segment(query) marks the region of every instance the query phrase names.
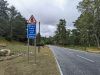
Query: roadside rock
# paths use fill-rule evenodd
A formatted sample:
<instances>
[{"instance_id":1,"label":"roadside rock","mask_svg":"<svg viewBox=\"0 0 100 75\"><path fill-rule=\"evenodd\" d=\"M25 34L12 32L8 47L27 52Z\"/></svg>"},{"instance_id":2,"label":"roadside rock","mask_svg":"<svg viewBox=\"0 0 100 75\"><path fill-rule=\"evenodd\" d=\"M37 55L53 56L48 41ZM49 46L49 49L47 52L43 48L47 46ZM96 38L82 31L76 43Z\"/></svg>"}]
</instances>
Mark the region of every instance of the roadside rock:
<instances>
[{"instance_id":1,"label":"roadside rock","mask_svg":"<svg viewBox=\"0 0 100 75\"><path fill-rule=\"evenodd\" d=\"M0 56L9 56L11 54L11 50L7 49L1 49L0 52Z\"/></svg>"}]
</instances>

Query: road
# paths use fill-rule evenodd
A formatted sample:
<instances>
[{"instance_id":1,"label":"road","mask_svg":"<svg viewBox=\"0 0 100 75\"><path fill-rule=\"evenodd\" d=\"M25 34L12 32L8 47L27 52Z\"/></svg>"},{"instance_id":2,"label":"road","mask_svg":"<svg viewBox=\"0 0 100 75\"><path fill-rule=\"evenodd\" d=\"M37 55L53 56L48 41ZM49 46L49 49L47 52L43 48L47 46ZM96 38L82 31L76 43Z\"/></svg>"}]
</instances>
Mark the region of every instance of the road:
<instances>
[{"instance_id":1,"label":"road","mask_svg":"<svg viewBox=\"0 0 100 75\"><path fill-rule=\"evenodd\" d=\"M49 47L53 52L56 59L59 67L60 69L61 75L100 75L100 54L96 54L80 51L71 49L65 48L54 46L49 46Z\"/></svg>"}]
</instances>

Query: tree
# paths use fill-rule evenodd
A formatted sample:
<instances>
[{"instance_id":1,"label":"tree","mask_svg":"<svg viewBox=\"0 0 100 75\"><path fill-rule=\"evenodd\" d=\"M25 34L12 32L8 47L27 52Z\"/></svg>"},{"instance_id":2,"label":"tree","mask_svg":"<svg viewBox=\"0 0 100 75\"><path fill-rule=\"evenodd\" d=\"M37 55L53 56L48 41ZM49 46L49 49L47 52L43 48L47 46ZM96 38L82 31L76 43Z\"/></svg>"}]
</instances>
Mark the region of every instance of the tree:
<instances>
[{"instance_id":1,"label":"tree","mask_svg":"<svg viewBox=\"0 0 100 75\"><path fill-rule=\"evenodd\" d=\"M57 23L57 29L55 33L55 37L54 35L55 39L55 40L57 44L65 45L66 43L66 38L67 40L66 33L67 35L66 26L66 21L62 19L61 18L58 25Z\"/></svg>"},{"instance_id":2,"label":"tree","mask_svg":"<svg viewBox=\"0 0 100 75\"><path fill-rule=\"evenodd\" d=\"M3 0L0 0L0 34L1 36L5 36L6 38L7 30L6 30L8 27L8 21L7 23L8 17L7 13L8 9L8 6L7 8L8 4L7 1Z\"/></svg>"},{"instance_id":3,"label":"tree","mask_svg":"<svg viewBox=\"0 0 100 75\"><path fill-rule=\"evenodd\" d=\"M86 45L88 41L88 44L90 44L89 39L89 35L92 31L93 32L92 26L91 23L93 22L93 18L92 18L91 14L87 13L85 13L81 15L75 23L76 28L77 28L80 33L80 43L84 45ZM92 33L91 35L93 35ZM92 39L92 38L91 37L91 39Z\"/></svg>"},{"instance_id":4,"label":"tree","mask_svg":"<svg viewBox=\"0 0 100 75\"><path fill-rule=\"evenodd\" d=\"M9 30L8 37L6 37L10 40L15 40L20 41L24 40L26 36L25 37L26 33L26 32L25 28L26 30L25 22L25 18L23 18L21 14L16 10L14 6L11 6L9 9L8 14L9 18L8 22L9 21L8 25L9 23ZM10 35L10 36L9 37L9 35Z\"/></svg>"},{"instance_id":5,"label":"tree","mask_svg":"<svg viewBox=\"0 0 100 75\"><path fill-rule=\"evenodd\" d=\"M77 21L76 19L75 25L77 29L81 32L81 39L86 45L86 43L90 45L91 44L90 40L95 40L91 43L95 42L99 48L100 46L99 42L100 44L100 24L99 26L100 20L99 21L100 17L100 0L84 0L80 2L78 7L79 11L81 11L82 14L81 15L78 19ZM90 34L92 35L89 35Z\"/></svg>"},{"instance_id":6,"label":"tree","mask_svg":"<svg viewBox=\"0 0 100 75\"><path fill-rule=\"evenodd\" d=\"M14 24L12 25L13 29L12 35L13 33L13 39L17 40L18 41L25 41L26 37L26 31L25 18L22 17L20 13L19 12L15 18Z\"/></svg>"},{"instance_id":7,"label":"tree","mask_svg":"<svg viewBox=\"0 0 100 75\"><path fill-rule=\"evenodd\" d=\"M14 6L11 6L9 9L8 13L9 19L9 28L10 32L9 30L10 34L9 32L10 36L9 37L11 41L13 38L13 32L14 24L16 19L15 19L18 14L18 13Z\"/></svg>"},{"instance_id":8,"label":"tree","mask_svg":"<svg viewBox=\"0 0 100 75\"><path fill-rule=\"evenodd\" d=\"M19 13L14 6L8 7L9 3L8 5L7 1L3 0L0 0L0 36L4 37L5 38L8 40L13 40L11 39L16 40L22 40L26 38L26 31L25 18L23 18L21 14L20 15L20 11Z\"/></svg>"},{"instance_id":9,"label":"tree","mask_svg":"<svg viewBox=\"0 0 100 75\"><path fill-rule=\"evenodd\" d=\"M70 40L70 45L80 45L80 33L77 29L73 29L72 31L71 29L71 33L69 38Z\"/></svg>"}]
</instances>

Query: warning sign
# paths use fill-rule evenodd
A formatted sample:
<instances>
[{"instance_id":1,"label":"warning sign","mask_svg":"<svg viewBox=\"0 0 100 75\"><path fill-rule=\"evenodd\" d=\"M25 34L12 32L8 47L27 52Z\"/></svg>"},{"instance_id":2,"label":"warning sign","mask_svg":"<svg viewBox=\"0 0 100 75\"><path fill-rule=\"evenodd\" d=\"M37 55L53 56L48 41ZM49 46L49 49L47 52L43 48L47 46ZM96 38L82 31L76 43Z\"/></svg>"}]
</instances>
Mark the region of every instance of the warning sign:
<instances>
[{"instance_id":1,"label":"warning sign","mask_svg":"<svg viewBox=\"0 0 100 75\"><path fill-rule=\"evenodd\" d=\"M27 22L29 24L36 24L36 20L33 15L32 15Z\"/></svg>"}]
</instances>

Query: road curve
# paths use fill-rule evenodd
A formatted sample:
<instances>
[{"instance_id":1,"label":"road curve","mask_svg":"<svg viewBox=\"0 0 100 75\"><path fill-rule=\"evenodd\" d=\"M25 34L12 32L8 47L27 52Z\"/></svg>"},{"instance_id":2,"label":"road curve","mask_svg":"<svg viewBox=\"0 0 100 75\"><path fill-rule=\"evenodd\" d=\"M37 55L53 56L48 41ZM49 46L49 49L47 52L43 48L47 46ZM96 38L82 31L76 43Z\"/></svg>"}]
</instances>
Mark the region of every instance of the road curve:
<instances>
[{"instance_id":1,"label":"road curve","mask_svg":"<svg viewBox=\"0 0 100 75\"><path fill-rule=\"evenodd\" d=\"M56 58L61 70L62 74L63 75L100 75L100 54L96 54L80 51L74 50L72 49L64 48L56 46L49 46L51 45L47 46L51 49L55 56L55 58Z\"/></svg>"}]
</instances>

